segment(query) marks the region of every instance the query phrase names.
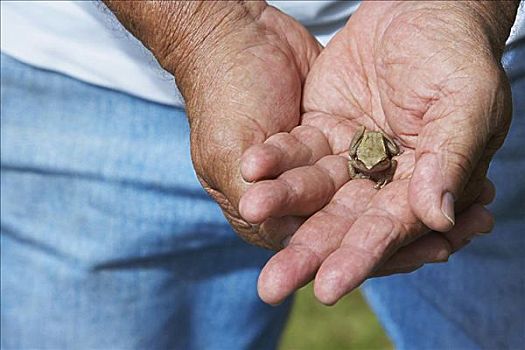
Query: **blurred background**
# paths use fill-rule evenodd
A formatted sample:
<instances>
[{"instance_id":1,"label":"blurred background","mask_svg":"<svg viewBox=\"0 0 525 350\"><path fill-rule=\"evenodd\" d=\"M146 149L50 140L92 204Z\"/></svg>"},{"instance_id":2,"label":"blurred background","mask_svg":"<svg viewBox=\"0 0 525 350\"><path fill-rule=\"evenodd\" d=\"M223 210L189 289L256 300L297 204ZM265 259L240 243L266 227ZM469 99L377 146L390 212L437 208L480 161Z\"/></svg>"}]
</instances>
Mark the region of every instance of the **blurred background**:
<instances>
[{"instance_id":1,"label":"blurred background","mask_svg":"<svg viewBox=\"0 0 525 350\"><path fill-rule=\"evenodd\" d=\"M394 349L377 319L368 306L365 300L359 291L354 292L344 298L334 306L328 307L321 304L314 297L311 283L296 293L296 297L290 318L281 341L280 350L300 350L304 349L313 350L328 350L349 349L353 350L384 349Z\"/></svg>"}]
</instances>

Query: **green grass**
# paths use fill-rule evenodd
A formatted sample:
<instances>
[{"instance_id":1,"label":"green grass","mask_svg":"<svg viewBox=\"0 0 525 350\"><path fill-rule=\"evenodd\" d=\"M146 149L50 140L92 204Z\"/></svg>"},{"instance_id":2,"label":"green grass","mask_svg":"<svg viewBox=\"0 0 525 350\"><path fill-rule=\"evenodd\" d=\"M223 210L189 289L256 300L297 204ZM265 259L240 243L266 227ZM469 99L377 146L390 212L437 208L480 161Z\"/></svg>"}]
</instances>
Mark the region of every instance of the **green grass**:
<instances>
[{"instance_id":1,"label":"green grass","mask_svg":"<svg viewBox=\"0 0 525 350\"><path fill-rule=\"evenodd\" d=\"M366 303L360 292L355 292L345 297L334 306L328 308L317 302L313 295L313 289L310 283L296 294L296 300L280 345L280 350L335 350L344 349L359 350L394 349L380 325L377 319Z\"/></svg>"}]
</instances>

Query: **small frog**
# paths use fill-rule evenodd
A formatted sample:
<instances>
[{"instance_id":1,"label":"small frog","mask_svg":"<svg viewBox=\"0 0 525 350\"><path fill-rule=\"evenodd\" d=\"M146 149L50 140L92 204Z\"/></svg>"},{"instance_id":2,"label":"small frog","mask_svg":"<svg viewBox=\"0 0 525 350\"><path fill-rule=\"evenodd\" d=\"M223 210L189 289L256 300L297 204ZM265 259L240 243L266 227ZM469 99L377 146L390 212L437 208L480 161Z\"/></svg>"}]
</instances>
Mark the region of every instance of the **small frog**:
<instances>
[{"instance_id":1,"label":"small frog","mask_svg":"<svg viewBox=\"0 0 525 350\"><path fill-rule=\"evenodd\" d=\"M391 158L401 153L398 147L390 137L381 132L371 131L366 131L366 127L362 126L356 131L349 148L349 172L352 179L370 179L376 182L375 189L382 188L391 181L395 172L397 165L397 161Z\"/></svg>"}]
</instances>

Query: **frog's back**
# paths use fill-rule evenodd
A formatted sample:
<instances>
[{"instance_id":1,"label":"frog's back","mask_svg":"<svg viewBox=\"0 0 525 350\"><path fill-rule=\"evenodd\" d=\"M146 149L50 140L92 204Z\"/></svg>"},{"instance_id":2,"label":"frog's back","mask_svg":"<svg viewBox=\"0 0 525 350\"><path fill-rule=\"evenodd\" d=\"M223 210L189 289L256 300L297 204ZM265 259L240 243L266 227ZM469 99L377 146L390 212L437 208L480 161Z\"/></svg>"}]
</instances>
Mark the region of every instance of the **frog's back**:
<instances>
[{"instance_id":1,"label":"frog's back","mask_svg":"<svg viewBox=\"0 0 525 350\"><path fill-rule=\"evenodd\" d=\"M387 158L387 151L383 136L381 133L372 131L365 131L362 139L361 144L357 151L358 157L369 170L374 166L379 163L383 160Z\"/></svg>"}]
</instances>

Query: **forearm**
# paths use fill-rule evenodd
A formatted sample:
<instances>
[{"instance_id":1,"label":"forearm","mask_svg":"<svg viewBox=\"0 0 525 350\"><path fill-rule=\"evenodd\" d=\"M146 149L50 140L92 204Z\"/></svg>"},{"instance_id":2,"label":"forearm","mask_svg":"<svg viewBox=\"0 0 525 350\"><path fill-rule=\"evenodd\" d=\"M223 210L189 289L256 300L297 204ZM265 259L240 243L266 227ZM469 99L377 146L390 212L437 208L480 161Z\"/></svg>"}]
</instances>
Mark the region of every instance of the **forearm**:
<instances>
[{"instance_id":1,"label":"forearm","mask_svg":"<svg viewBox=\"0 0 525 350\"><path fill-rule=\"evenodd\" d=\"M134 1L102 0L115 15L119 21L153 53L161 65L167 70L175 75L178 84L184 94L185 86L192 83L186 82L191 74L199 71L199 65L205 65L200 58L205 57L226 37L241 26L247 25L263 11L266 6L264 1L258 2L180 1Z\"/></svg>"},{"instance_id":2,"label":"forearm","mask_svg":"<svg viewBox=\"0 0 525 350\"><path fill-rule=\"evenodd\" d=\"M514 22L520 1L518 0L510 1L459 1L453 3L457 10L471 16L478 26L479 30L485 35L493 52L500 56L504 49L505 43L510 33L511 28Z\"/></svg>"}]
</instances>

